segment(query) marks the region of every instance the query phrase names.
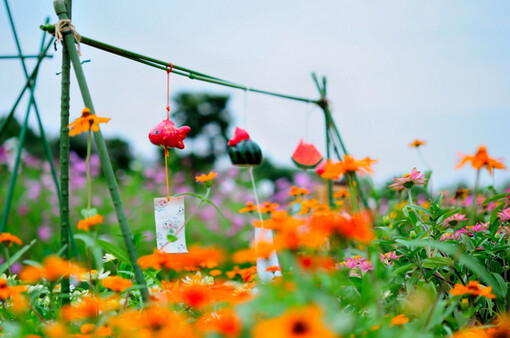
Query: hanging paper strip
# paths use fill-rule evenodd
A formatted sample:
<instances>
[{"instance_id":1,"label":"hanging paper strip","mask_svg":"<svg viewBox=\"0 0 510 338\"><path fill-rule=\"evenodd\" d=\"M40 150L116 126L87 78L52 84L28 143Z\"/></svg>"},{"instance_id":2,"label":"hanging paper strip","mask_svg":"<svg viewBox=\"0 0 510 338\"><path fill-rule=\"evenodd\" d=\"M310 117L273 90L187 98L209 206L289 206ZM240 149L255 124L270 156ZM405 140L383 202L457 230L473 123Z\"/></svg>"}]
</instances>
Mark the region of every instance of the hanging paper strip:
<instances>
[{"instance_id":1,"label":"hanging paper strip","mask_svg":"<svg viewBox=\"0 0 510 338\"><path fill-rule=\"evenodd\" d=\"M184 199L181 195L180 197L173 197L168 200L167 197L154 198L154 204L156 229L157 248L167 253L188 253L185 237L185 230L184 226L185 222L184 213Z\"/></svg>"}]
</instances>

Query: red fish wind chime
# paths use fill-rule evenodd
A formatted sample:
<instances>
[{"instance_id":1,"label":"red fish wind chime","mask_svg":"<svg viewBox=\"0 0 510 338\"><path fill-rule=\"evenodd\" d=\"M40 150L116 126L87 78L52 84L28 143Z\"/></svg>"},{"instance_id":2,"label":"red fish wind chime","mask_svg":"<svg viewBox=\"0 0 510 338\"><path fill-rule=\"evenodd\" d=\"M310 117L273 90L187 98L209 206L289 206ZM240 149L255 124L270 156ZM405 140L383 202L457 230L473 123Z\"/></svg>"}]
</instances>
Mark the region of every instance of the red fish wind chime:
<instances>
[{"instance_id":1,"label":"red fish wind chime","mask_svg":"<svg viewBox=\"0 0 510 338\"><path fill-rule=\"evenodd\" d=\"M184 126L177 128L173 122L169 119L170 115L169 96L169 77L174 65L170 65L170 67L167 71L167 107L166 105L167 118L155 126L149 133L149 139L151 143L164 148L165 156L165 168L167 197L154 198L154 204L156 227L156 237L158 249L170 253L183 253L187 252L185 237L185 231L181 231L184 227L184 201L182 196L178 197L170 197L169 189L168 168L168 164L169 148L183 149L185 147L183 142L190 130L190 127Z\"/></svg>"}]
</instances>

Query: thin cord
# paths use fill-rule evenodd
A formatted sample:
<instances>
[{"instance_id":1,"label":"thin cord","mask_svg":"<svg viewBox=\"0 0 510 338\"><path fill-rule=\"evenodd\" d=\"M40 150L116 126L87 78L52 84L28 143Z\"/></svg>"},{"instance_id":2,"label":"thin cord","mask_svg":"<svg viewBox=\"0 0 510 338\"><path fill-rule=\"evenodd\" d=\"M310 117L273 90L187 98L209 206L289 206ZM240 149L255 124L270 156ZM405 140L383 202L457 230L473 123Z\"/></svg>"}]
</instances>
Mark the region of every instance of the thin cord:
<instances>
[{"instance_id":1,"label":"thin cord","mask_svg":"<svg viewBox=\"0 0 510 338\"><path fill-rule=\"evenodd\" d=\"M173 64L171 63L170 62L170 67L167 71L167 103L166 107L167 115L167 120L169 120L169 115L170 109L169 102L170 98L169 91L169 83L170 73L171 73L173 68ZM168 187L168 184L167 185Z\"/></svg>"},{"instance_id":2,"label":"thin cord","mask_svg":"<svg viewBox=\"0 0 510 338\"><path fill-rule=\"evenodd\" d=\"M167 201L171 200L170 199L169 190L169 185L168 168L168 163L167 159L169 156L169 152L167 147L164 147L165 155L165 170L166 178L167 196Z\"/></svg>"},{"instance_id":3,"label":"thin cord","mask_svg":"<svg viewBox=\"0 0 510 338\"><path fill-rule=\"evenodd\" d=\"M244 104L243 119L242 124L244 129L245 128L246 130L247 124L247 96L248 90L247 88L244 92Z\"/></svg>"},{"instance_id":4,"label":"thin cord","mask_svg":"<svg viewBox=\"0 0 510 338\"><path fill-rule=\"evenodd\" d=\"M260 204L256 188L253 172L253 167L249 167L249 172L251 180L253 192L254 192L255 202L256 202L259 219L261 223L261 227L264 228L263 224L263 220L262 215L260 209Z\"/></svg>"},{"instance_id":5,"label":"thin cord","mask_svg":"<svg viewBox=\"0 0 510 338\"><path fill-rule=\"evenodd\" d=\"M306 105L305 122L305 131L304 140L306 141L308 140L309 132L309 122L311 113L313 109L313 106L308 103Z\"/></svg>"}]
</instances>

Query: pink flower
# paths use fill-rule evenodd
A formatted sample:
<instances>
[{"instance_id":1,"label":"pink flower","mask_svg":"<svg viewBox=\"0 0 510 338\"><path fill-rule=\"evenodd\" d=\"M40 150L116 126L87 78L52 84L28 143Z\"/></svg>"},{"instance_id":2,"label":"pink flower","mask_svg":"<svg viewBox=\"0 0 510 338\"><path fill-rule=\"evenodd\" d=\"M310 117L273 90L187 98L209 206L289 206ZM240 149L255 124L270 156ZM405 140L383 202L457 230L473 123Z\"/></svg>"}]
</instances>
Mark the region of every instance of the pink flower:
<instances>
[{"instance_id":1,"label":"pink flower","mask_svg":"<svg viewBox=\"0 0 510 338\"><path fill-rule=\"evenodd\" d=\"M461 214L457 213L445 219L442 223L445 226L455 226L461 221L466 221L467 219L465 214Z\"/></svg>"},{"instance_id":2,"label":"pink flower","mask_svg":"<svg viewBox=\"0 0 510 338\"><path fill-rule=\"evenodd\" d=\"M398 260L403 255L396 255L396 251L392 251L384 254L380 253L379 256L380 261L385 264L391 264L391 260Z\"/></svg>"},{"instance_id":3,"label":"pink flower","mask_svg":"<svg viewBox=\"0 0 510 338\"><path fill-rule=\"evenodd\" d=\"M420 172L415 169L417 168L413 168L410 174L406 174L402 177L398 177L394 179L395 183L389 185L389 187L398 191L402 190L403 188L410 189L415 185L425 185L427 181L426 177L425 179L425 174L420 175Z\"/></svg>"},{"instance_id":4,"label":"pink flower","mask_svg":"<svg viewBox=\"0 0 510 338\"><path fill-rule=\"evenodd\" d=\"M340 264L350 269L358 268L363 272L365 272L369 270L373 270L373 267L370 261L366 260L360 256L353 256L355 257L345 259L345 261L341 263Z\"/></svg>"},{"instance_id":5,"label":"pink flower","mask_svg":"<svg viewBox=\"0 0 510 338\"><path fill-rule=\"evenodd\" d=\"M510 221L510 206L509 208L503 209L497 214L501 221L505 222Z\"/></svg>"}]
</instances>

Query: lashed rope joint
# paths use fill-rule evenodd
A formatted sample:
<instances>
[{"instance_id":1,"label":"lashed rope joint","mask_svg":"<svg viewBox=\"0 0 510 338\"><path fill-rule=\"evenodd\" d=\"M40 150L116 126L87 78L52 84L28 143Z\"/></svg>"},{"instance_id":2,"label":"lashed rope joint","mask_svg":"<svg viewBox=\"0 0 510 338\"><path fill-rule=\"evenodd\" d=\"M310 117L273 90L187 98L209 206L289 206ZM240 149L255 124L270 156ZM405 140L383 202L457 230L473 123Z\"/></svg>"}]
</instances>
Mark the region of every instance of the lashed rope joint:
<instances>
[{"instance_id":1,"label":"lashed rope joint","mask_svg":"<svg viewBox=\"0 0 510 338\"><path fill-rule=\"evenodd\" d=\"M72 34L73 37L77 44L77 49L78 53L81 57L80 43L81 37L79 33L76 30L75 26L72 24L70 19L61 19L56 23L54 27L55 27L54 35L56 39L55 43L59 43L58 42L62 43L63 38L65 34Z\"/></svg>"}]
</instances>

